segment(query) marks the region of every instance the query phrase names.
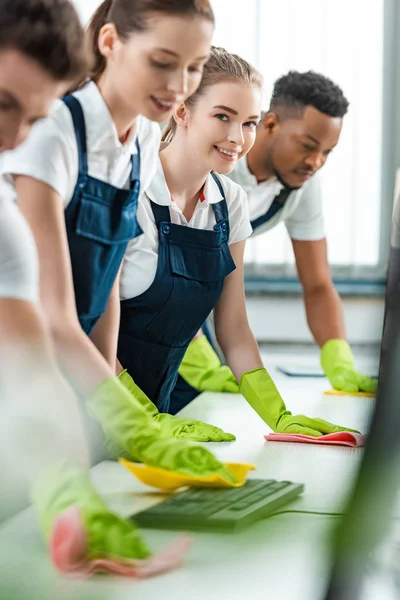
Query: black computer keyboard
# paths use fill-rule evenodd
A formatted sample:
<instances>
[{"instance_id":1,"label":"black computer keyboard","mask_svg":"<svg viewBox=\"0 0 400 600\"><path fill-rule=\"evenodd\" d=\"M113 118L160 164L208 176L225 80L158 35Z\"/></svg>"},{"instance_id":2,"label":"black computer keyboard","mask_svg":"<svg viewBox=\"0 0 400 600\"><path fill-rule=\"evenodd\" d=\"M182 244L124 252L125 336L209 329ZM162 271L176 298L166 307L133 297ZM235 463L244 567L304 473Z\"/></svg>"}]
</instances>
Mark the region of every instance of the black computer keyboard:
<instances>
[{"instance_id":1,"label":"black computer keyboard","mask_svg":"<svg viewBox=\"0 0 400 600\"><path fill-rule=\"evenodd\" d=\"M142 527L161 529L175 529L205 531L234 531L246 526L255 521L270 515L302 493L304 489L303 485L285 481L249 479L243 487L231 489L204 489L192 488L177 494L166 500L146 510L132 516L133 520Z\"/></svg>"}]
</instances>

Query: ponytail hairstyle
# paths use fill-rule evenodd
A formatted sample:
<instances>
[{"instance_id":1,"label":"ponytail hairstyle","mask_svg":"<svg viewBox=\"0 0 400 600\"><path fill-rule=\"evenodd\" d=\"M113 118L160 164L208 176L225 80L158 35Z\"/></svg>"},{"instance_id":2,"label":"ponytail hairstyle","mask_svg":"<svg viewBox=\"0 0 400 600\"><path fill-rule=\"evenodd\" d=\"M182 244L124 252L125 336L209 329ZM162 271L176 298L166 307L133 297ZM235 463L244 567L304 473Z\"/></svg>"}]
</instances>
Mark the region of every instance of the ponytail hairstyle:
<instances>
[{"instance_id":1,"label":"ponytail hairstyle","mask_svg":"<svg viewBox=\"0 0 400 600\"><path fill-rule=\"evenodd\" d=\"M214 15L209 0L104 0L92 17L87 30L87 41L88 49L91 60L91 67L89 71L89 79L97 81L106 68L106 59L101 53L98 46L99 35L103 26L108 23L113 23L121 39L126 41L132 33L145 31L148 26L148 21L152 14L157 13L174 16L193 17L197 16L214 23Z\"/></svg>"},{"instance_id":2,"label":"ponytail hairstyle","mask_svg":"<svg viewBox=\"0 0 400 600\"><path fill-rule=\"evenodd\" d=\"M263 85L263 80L261 75L255 68L242 58L235 54L231 54L223 48L216 47L212 47L210 56L204 67L201 82L196 92L185 101L186 106L191 106L195 105L199 98L206 93L209 88L217 84L227 82L236 82L243 83L257 87L261 89ZM162 135L162 142L169 143L173 139L177 127L174 117L171 117L170 121L164 129Z\"/></svg>"}]
</instances>

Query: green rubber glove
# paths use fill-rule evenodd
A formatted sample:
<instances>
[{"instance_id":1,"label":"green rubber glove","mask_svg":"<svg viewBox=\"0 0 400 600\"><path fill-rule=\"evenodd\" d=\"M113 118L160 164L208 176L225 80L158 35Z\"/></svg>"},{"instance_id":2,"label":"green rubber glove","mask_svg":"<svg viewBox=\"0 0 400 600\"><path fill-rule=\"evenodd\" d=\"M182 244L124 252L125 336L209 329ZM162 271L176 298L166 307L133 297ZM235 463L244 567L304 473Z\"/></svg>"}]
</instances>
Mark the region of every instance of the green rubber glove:
<instances>
[{"instance_id":1,"label":"green rubber glove","mask_svg":"<svg viewBox=\"0 0 400 600\"><path fill-rule=\"evenodd\" d=\"M321 351L321 365L326 375L334 389L342 391L355 393L360 392L376 393L377 387L377 379L372 378L362 374L356 369L354 357L347 341L340 339L332 339L325 343Z\"/></svg>"},{"instance_id":2,"label":"green rubber glove","mask_svg":"<svg viewBox=\"0 0 400 600\"><path fill-rule=\"evenodd\" d=\"M193 340L187 350L179 369L179 373L184 380L197 390L201 392L208 391L234 393L239 393L239 385L230 368L221 364L219 357L212 347L205 335Z\"/></svg>"},{"instance_id":3,"label":"green rubber glove","mask_svg":"<svg viewBox=\"0 0 400 600\"><path fill-rule=\"evenodd\" d=\"M108 443L119 456L123 455L145 464L196 476L208 475L219 472L228 478L232 478L224 465L218 461L214 455L204 448L182 439L175 439L165 434L158 423L141 404L141 401L128 391L117 377L112 377L102 382L87 400L87 406L90 414L100 422Z\"/></svg>"},{"instance_id":4,"label":"green rubber glove","mask_svg":"<svg viewBox=\"0 0 400 600\"><path fill-rule=\"evenodd\" d=\"M146 395L135 383L126 370L119 375L119 379L123 384L140 403L148 415L152 417L154 421L160 425L164 435L168 435L175 438L186 439L199 442L228 442L236 439L234 435L229 433L225 433L222 429L199 421L173 416L168 414L160 413L157 408Z\"/></svg>"},{"instance_id":5,"label":"green rubber glove","mask_svg":"<svg viewBox=\"0 0 400 600\"><path fill-rule=\"evenodd\" d=\"M77 467L66 464L60 464L41 473L33 488L32 497L37 513L41 529L46 539L49 540L54 520L72 506L77 506L82 520L87 538L87 544L88 558L98 553L104 553L128 559L141 559L149 556L150 552L132 521L123 519L109 511L107 507L90 482L87 472Z\"/></svg>"},{"instance_id":6,"label":"green rubber glove","mask_svg":"<svg viewBox=\"0 0 400 600\"><path fill-rule=\"evenodd\" d=\"M243 374L240 384L240 392L251 406L264 421L274 432L285 433L293 433L318 437L325 434L335 433L341 431L350 431L358 433L357 431L335 425L321 419L311 418L301 415L293 415L286 407L274 383L265 368L259 368L259 369Z\"/></svg>"}]
</instances>

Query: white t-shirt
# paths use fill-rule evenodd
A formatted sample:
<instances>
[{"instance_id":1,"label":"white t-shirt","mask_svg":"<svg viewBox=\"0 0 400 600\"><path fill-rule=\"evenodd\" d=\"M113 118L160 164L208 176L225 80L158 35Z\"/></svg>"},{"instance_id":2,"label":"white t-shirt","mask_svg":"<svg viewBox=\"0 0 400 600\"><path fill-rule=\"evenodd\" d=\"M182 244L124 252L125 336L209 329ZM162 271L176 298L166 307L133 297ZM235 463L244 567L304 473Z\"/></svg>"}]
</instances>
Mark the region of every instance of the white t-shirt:
<instances>
[{"instance_id":1,"label":"white t-shirt","mask_svg":"<svg viewBox=\"0 0 400 600\"><path fill-rule=\"evenodd\" d=\"M129 189L131 169L131 156L137 152L136 141L137 135L141 152L141 190L145 191L151 180L155 169L160 141L160 129L158 125L141 116L136 119L136 126L130 133L124 144L119 141L117 132L110 113L98 88L95 83L89 82L86 86L74 94L81 104L85 119L89 175L120 188ZM72 198L78 177L78 151L71 113L62 100L56 102L49 117L40 121L34 126L28 139L14 151L5 153L1 172L8 175L8 180L13 180L8 174L19 174L32 177L49 185L61 196L65 208Z\"/></svg>"},{"instance_id":2,"label":"white t-shirt","mask_svg":"<svg viewBox=\"0 0 400 600\"><path fill-rule=\"evenodd\" d=\"M11 298L36 303L39 296L39 283L38 260L35 242L29 226L12 199L13 191L7 183L0 176L0 298Z\"/></svg>"},{"instance_id":3,"label":"white t-shirt","mask_svg":"<svg viewBox=\"0 0 400 600\"><path fill-rule=\"evenodd\" d=\"M150 200L160 205L169 207L171 223L203 230L212 230L216 223L215 214L211 204L219 202L222 198L217 185L210 174L204 188L204 200L199 200L192 217L188 222L179 208L171 198L163 172L161 161L158 160L157 171L146 193L141 195L137 214L139 223L144 234L130 241L124 259L121 277L120 292L121 299L133 298L145 292L153 283L157 268L159 239L154 217L151 207ZM229 244L243 241L251 235L252 230L249 220L246 195L242 188L222 175L217 175L224 189L229 215L230 231Z\"/></svg>"},{"instance_id":4,"label":"white t-shirt","mask_svg":"<svg viewBox=\"0 0 400 600\"><path fill-rule=\"evenodd\" d=\"M314 176L311 180L305 183L301 188L290 193L283 207L268 221L254 230L253 235L258 235L271 229L283 221L291 239L307 241L321 240L325 237L320 185L318 177ZM275 177L259 184L249 170L246 156L239 161L234 170L229 176L234 181L243 187L247 193L249 206L250 219L251 221L265 214L270 207L274 199L284 187Z\"/></svg>"}]
</instances>

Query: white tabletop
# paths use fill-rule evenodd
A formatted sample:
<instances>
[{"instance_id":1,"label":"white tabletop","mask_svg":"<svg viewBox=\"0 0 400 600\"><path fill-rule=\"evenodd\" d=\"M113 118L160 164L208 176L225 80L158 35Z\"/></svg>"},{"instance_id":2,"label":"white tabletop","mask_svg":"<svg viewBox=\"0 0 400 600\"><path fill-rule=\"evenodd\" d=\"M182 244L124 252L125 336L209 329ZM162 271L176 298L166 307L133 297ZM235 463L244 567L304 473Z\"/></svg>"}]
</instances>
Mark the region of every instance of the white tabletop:
<instances>
[{"instance_id":1,"label":"white tabletop","mask_svg":"<svg viewBox=\"0 0 400 600\"><path fill-rule=\"evenodd\" d=\"M210 422L234 433L238 437L235 443L209 445L222 460L254 463L257 468L252 477L287 479L305 484L305 495L289 505L284 513L262 521L237 534L192 533L193 547L183 567L178 571L146 581L134 582L113 578L97 577L88 582L72 582L63 580L52 569L36 526L32 510L26 511L5 524L0 530L0 579L2 588L8 578L12 583L12 597L23 600L25 590L30 600L90 598L128 599L169 598L176 600L204 598L211 599L267 597L282 600L316 600L321 597L327 574L327 542L338 517L328 515L342 512L363 450L341 447L322 447L313 445L264 442L263 436L269 429L239 395L206 393L200 396L180 414ZM374 401L366 398L327 396L322 393L328 384L323 379L294 379L280 375L275 379L291 412L316 416L366 432ZM93 480L112 508L125 516L139 511L162 499L164 495L142 485L117 463L105 462L92 469ZM145 530L144 535L153 549L159 548L179 535L173 532Z\"/></svg>"}]
</instances>

